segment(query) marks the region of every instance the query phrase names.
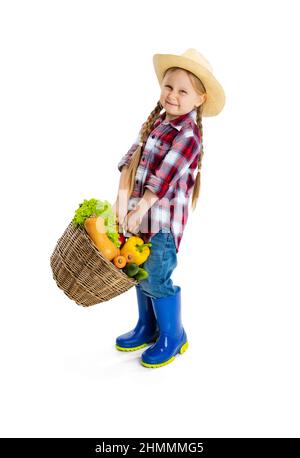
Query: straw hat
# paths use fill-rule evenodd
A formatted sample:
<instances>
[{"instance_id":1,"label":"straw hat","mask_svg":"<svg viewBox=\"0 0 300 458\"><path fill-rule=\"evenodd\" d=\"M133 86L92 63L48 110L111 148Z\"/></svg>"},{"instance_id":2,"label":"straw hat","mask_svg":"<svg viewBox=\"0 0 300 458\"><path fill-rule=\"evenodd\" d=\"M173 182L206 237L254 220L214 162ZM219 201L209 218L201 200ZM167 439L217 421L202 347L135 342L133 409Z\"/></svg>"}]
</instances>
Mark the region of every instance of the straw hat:
<instances>
[{"instance_id":1,"label":"straw hat","mask_svg":"<svg viewBox=\"0 0 300 458\"><path fill-rule=\"evenodd\" d=\"M180 55L166 54L153 54L153 63L160 86L163 79L164 72L171 67L179 67L190 71L200 79L206 90L207 100L204 102L202 116L214 116L220 113L224 106L225 102L225 94L221 85L213 75L213 70L209 62L196 49L190 48Z\"/></svg>"}]
</instances>

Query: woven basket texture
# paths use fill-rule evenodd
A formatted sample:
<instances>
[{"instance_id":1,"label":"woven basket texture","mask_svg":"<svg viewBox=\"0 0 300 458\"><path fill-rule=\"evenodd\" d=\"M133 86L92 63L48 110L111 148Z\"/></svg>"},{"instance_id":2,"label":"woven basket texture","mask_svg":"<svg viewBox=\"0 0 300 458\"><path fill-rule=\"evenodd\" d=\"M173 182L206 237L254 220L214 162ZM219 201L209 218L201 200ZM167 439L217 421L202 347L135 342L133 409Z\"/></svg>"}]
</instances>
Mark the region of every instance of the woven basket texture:
<instances>
[{"instance_id":1,"label":"woven basket texture","mask_svg":"<svg viewBox=\"0 0 300 458\"><path fill-rule=\"evenodd\" d=\"M96 247L85 230L82 226L76 227L72 220L58 241L50 258L50 263L53 273L53 277L56 282L58 287L71 299L75 301L78 305L89 306L97 304L111 299L125 292L138 283L135 279L128 277L122 270L115 267L113 263L105 258Z\"/></svg>"}]
</instances>

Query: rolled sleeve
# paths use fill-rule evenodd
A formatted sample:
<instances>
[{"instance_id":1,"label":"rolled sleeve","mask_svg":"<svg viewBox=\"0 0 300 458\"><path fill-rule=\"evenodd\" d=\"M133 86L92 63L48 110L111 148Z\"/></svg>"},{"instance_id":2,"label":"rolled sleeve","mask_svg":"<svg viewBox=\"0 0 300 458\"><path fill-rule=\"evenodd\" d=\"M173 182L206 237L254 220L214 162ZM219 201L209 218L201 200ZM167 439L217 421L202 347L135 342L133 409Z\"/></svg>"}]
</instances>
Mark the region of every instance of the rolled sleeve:
<instances>
[{"instance_id":1,"label":"rolled sleeve","mask_svg":"<svg viewBox=\"0 0 300 458\"><path fill-rule=\"evenodd\" d=\"M163 197L167 191L168 187L162 179L156 175L151 173L149 173L144 186L145 187L147 188L155 194L156 194L159 199Z\"/></svg>"},{"instance_id":2,"label":"rolled sleeve","mask_svg":"<svg viewBox=\"0 0 300 458\"><path fill-rule=\"evenodd\" d=\"M139 145L140 139L141 131L145 123L143 123L140 130L138 135L135 141L127 152L121 159L117 165L119 171L121 172L123 166L126 165L128 166L134 153Z\"/></svg>"},{"instance_id":3,"label":"rolled sleeve","mask_svg":"<svg viewBox=\"0 0 300 458\"><path fill-rule=\"evenodd\" d=\"M178 181L182 175L184 175L192 163L200 152L201 146L200 139L197 138L191 128L184 129L184 127L176 136L169 151L167 153L162 160L159 166L153 174L149 172L145 181L144 187L149 189L161 199L167 193L168 189Z\"/></svg>"},{"instance_id":4,"label":"rolled sleeve","mask_svg":"<svg viewBox=\"0 0 300 458\"><path fill-rule=\"evenodd\" d=\"M129 165L130 162L133 154L134 152L137 148L139 144L137 143L139 142L135 142L128 151L122 158L118 164L119 165L117 165L120 172L121 172L123 166L125 165Z\"/></svg>"}]
</instances>

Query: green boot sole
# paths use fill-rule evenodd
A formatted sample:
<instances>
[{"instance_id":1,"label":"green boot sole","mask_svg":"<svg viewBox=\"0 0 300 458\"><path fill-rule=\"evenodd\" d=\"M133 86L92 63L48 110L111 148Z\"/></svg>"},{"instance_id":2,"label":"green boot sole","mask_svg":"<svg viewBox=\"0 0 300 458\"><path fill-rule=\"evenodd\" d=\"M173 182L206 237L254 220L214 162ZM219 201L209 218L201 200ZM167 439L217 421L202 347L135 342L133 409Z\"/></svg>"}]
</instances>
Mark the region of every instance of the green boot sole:
<instances>
[{"instance_id":1,"label":"green boot sole","mask_svg":"<svg viewBox=\"0 0 300 458\"><path fill-rule=\"evenodd\" d=\"M158 364L149 364L142 361L141 362L142 365L146 367L152 368L156 368L164 366L170 363L174 360L176 355L174 356L173 356L166 361L162 363ZM187 350L188 346L188 341L180 348L179 353L182 354Z\"/></svg>"}]
</instances>

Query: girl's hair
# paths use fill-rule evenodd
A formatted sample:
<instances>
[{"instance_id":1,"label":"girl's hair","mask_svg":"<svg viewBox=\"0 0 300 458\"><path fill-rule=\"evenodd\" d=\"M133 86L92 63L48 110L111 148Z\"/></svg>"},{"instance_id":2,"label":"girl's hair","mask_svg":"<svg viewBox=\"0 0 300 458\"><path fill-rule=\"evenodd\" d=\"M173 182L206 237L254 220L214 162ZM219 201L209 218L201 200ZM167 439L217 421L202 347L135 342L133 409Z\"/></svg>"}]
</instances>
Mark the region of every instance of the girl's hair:
<instances>
[{"instance_id":1,"label":"girl's hair","mask_svg":"<svg viewBox=\"0 0 300 458\"><path fill-rule=\"evenodd\" d=\"M152 129L155 122L160 115L162 108L160 101L158 101L154 109L149 115L140 132L140 141L142 144L137 147L132 156L131 161L128 167L129 197L134 189L136 170L139 164L142 150ZM200 178L202 159L204 153L203 146L203 138L202 115L204 102L195 110L197 111L196 122L200 130L201 138L201 148L198 163L198 169L196 178L193 189L192 200L192 209L195 210L200 191ZM195 90L200 95L207 94L204 86L200 79L186 69L180 69L186 71ZM172 72L181 67L172 67L167 69L163 76L164 77L166 73L170 71Z\"/></svg>"}]
</instances>

